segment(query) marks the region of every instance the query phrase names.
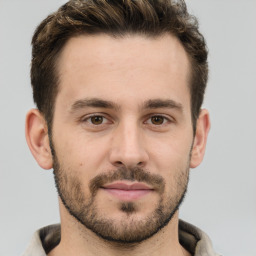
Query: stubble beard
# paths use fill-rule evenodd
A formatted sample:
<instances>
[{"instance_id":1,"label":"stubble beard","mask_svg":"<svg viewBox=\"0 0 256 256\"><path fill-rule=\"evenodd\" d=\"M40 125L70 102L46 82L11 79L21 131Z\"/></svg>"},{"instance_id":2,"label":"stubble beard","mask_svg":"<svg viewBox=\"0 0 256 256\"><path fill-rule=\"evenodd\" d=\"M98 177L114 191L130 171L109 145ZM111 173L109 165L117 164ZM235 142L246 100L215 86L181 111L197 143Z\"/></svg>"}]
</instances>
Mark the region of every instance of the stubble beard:
<instances>
[{"instance_id":1,"label":"stubble beard","mask_svg":"<svg viewBox=\"0 0 256 256\"><path fill-rule=\"evenodd\" d=\"M175 177L175 183L177 186L175 193L164 199L166 183L163 178L159 175L152 174L140 168L128 168L123 167L97 176L89 182L90 195L86 197L83 191L82 184L78 178L70 174L75 172L65 170L59 162L53 148L52 149L54 164L53 164L55 184L60 198L63 204L69 213L71 215L86 228L91 230L98 236L105 240L121 244L132 244L141 242L151 237L168 224L180 206L186 194L189 177L189 167L188 163L185 170L175 170L179 174ZM96 202L96 197L98 189L105 184L116 180L123 180L143 182L152 186L159 195L159 199L153 211L142 219L137 217L136 214L139 210L137 204L133 202L120 202L118 206L120 211L125 216L120 222L104 214Z\"/></svg>"}]
</instances>

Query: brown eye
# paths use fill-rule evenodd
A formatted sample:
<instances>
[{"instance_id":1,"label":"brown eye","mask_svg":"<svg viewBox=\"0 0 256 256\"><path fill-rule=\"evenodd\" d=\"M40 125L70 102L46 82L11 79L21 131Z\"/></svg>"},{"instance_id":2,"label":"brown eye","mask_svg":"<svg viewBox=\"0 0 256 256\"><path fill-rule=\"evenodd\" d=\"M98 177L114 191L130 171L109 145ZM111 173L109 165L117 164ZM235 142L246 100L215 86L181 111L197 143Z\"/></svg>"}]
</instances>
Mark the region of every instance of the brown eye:
<instances>
[{"instance_id":1,"label":"brown eye","mask_svg":"<svg viewBox=\"0 0 256 256\"><path fill-rule=\"evenodd\" d=\"M103 123L104 117L100 116L94 116L89 119L91 119L91 123L95 125L99 125Z\"/></svg>"},{"instance_id":2,"label":"brown eye","mask_svg":"<svg viewBox=\"0 0 256 256\"><path fill-rule=\"evenodd\" d=\"M157 125L162 125L164 123L165 119L164 117L160 116L155 116L151 117L151 120L152 124Z\"/></svg>"}]
</instances>

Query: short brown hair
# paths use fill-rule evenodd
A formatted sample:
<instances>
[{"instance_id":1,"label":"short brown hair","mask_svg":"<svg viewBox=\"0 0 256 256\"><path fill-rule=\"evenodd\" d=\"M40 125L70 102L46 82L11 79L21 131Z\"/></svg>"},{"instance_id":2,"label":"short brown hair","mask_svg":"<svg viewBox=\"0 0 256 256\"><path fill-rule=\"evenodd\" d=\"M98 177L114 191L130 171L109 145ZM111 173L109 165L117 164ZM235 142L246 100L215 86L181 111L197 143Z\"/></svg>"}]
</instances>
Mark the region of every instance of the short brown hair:
<instances>
[{"instance_id":1,"label":"short brown hair","mask_svg":"<svg viewBox=\"0 0 256 256\"><path fill-rule=\"evenodd\" d=\"M82 34L91 34L104 33L117 37L121 37L127 34L139 34L151 37L155 37L165 33L169 33L177 37L183 46L189 56L191 67L191 80L190 85L192 121L194 132L196 127L196 123L203 100L208 76L207 49L204 38L198 30L198 23L196 18L188 13L184 0L71 0L65 4L56 12L50 15L37 27L32 40L32 52L31 79L34 100L39 110L44 116L50 129L52 124L56 94L58 93L58 86L57 63L58 57L66 42L72 37Z\"/></svg>"}]
</instances>

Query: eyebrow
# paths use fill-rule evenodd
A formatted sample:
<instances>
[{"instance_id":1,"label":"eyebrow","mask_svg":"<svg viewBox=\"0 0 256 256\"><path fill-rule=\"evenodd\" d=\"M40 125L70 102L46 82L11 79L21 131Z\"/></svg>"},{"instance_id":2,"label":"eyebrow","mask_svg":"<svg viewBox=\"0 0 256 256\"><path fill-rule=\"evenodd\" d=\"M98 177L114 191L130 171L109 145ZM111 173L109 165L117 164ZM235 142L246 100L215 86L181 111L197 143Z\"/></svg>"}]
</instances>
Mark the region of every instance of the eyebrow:
<instances>
[{"instance_id":1,"label":"eyebrow","mask_svg":"<svg viewBox=\"0 0 256 256\"><path fill-rule=\"evenodd\" d=\"M176 109L182 112L183 108L182 104L173 100L169 99L152 99L147 101L143 104L142 108L149 109L165 108Z\"/></svg>"},{"instance_id":2,"label":"eyebrow","mask_svg":"<svg viewBox=\"0 0 256 256\"><path fill-rule=\"evenodd\" d=\"M89 107L96 108L101 108L119 110L120 106L113 102L97 98L84 98L86 99L81 99L74 102L71 107L70 111L71 113L77 111L77 110ZM182 104L170 99L151 99L146 101L142 104L141 109L152 109L163 108L176 109L182 112L183 108Z\"/></svg>"},{"instance_id":3,"label":"eyebrow","mask_svg":"<svg viewBox=\"0 0 256 256\"><path fill-rule=\"evenodd\" d=\"M86 98L84 99L78 100L76 101L72 104L70 112L74 112L77 110L82 109L88 107L100 108L113 109L119 109L119 106L116 104L110 101L104 100L97 98Z\"/></svg>"}]
</instances>

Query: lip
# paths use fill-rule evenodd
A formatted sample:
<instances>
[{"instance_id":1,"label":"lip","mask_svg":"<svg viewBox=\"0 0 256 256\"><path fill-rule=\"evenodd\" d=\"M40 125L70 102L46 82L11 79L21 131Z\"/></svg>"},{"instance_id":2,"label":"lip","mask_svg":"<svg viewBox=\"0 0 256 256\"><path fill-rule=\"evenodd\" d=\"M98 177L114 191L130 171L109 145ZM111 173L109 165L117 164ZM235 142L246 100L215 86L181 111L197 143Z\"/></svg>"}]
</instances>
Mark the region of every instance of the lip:
<instances>
[{"instance_id":1,"label":"lip","mask_svg":"<svg viewBox=\"0 0 256 256\"><path fill-rule=\"evenodd\" d=\"M145 184L141 183L135 183L129 184L122 182L111 183L113 184L104 185L102 188L104 191L122 201L132 201L137 200L143 197L152 192L153 192L153 189Z\"/></svg>"},{"instance_id":2,"label":"lip","mask_svg":"<svg viewBox=\"0 0 256 256\"><path fill-rule=\"evenodd\" d=\"M115 182L117 183L113 183L103 186L103 188L108 189L112 189L129 190L152 190L152 188L143 183L135 183L129 184L122 182Z\"/></svg>"}]
</instances>

